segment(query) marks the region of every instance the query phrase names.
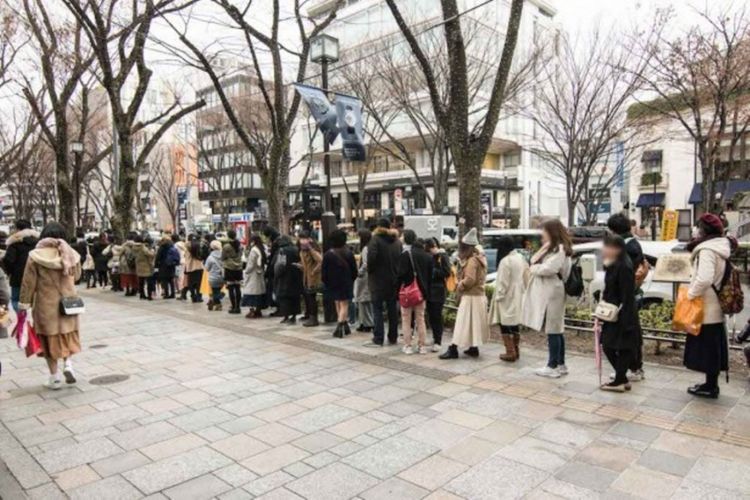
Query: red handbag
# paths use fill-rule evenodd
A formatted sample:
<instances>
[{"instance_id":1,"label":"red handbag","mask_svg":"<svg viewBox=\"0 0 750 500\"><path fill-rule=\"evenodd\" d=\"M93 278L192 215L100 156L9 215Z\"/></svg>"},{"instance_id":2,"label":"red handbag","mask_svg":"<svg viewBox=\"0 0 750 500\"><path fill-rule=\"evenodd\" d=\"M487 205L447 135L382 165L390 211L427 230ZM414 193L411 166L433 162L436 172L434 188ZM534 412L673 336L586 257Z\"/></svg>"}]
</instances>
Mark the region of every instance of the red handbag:
<instances>
[{"instance_id":1,"label":"red handbag","mask_svg":"<svg viewBox=\"0 0 750 500\"><path fill-rule=\"evenodd\" d=\"M411 252L408 251L412 267L413 275L413 281L408 285L402 286L399 291L399 302L401 307L408 308L414 307L424 302L424 298L419 286L415 268Z\"/></svg>"}]
</instances>

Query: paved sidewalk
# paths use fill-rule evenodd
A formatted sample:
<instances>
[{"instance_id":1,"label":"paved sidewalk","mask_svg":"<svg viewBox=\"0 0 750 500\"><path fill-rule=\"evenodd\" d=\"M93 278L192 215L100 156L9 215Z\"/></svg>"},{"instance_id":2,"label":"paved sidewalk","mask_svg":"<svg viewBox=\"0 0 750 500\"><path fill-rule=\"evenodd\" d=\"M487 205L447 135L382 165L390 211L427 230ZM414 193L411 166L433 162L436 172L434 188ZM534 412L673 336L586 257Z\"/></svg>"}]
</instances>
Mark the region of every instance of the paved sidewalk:
<instances>
[{"instance_id":1,"label":"paved sidewalk","mask_svg":"<svg viewBox=\"0 0 750 500\"><path fill-rule=\"evenodd\" d=\"M510 366L497 361L500 345L485 346L478 360L439 361L435 354L403 356L396 347L370 350L361 346L367 335L334 340L327 328L285 327L270 319L252 321L222 313L208 313L204 307L164 300L146 303L105 292L88 293L82 338L85 350L75 361L80 384L50 393L39 385L46 379L44 363L38 359L26 360L8 341L0 343L3 373L0 379L0 498L99 499L161 498L366 499L629 498L738 498L750 496L750 399L745 380L736 375L717 401L693 400L683 390L700 377L683 370L649 366L646 379L625 395L601 393L591 359L573 356L567 361L572 374L559 380L540 379L531 372L543 362L543 352L522 351L522 361ZM127 375L127 380L100 385L113 375Z\"/></svg>"}]
</instances>

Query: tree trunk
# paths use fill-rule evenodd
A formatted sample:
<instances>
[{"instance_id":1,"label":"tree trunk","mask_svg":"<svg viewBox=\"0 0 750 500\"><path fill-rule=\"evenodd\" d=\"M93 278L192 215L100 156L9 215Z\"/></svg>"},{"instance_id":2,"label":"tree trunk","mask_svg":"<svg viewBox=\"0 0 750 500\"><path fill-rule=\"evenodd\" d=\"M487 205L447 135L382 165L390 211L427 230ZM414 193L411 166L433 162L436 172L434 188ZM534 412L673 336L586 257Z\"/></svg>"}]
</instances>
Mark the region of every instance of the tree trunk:
<instances>
[{"instance_id":1,"label":"tree trunk","mask_svg":"<svg viewBox=\"0 0 750 500\"><path fill-rule=\"evenodd\" d=\"M481 162L470 156L462 157L454 152L455 166L459 192L459 204L458 211L463 223L460 224L461 234L463 234L471 228L476 228L481 236L483 227L481 216Z\"/></svg>"},{"instance_id":2,"label":"tree trunk","mask_svg":"<svg viewBox=\"0 0 750 500\"><path fill-rule=\"evenodd\" d=\"M120 165L116 167L119 172L119 190L115 193L114 200L114 213L111 221L115 234L124 239L127 233L132 229L133 223L132 205L135 197L137 185L137 173L132 148L132 140L130 134L119 133L120 155Z\"/></svg>"}]
</instances>

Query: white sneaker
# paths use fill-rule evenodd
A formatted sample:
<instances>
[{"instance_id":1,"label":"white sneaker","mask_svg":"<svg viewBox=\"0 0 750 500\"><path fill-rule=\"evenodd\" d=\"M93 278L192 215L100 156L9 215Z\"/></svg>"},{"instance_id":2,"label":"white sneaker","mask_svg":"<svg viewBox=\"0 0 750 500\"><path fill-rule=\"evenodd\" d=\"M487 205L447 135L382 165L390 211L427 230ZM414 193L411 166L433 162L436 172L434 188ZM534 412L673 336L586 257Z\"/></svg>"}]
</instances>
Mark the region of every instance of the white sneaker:
<instances>
[{"instance_id":1,"label":"white sneaker","mask_svg":"<svg viewBox=\"0 0 750 500\"><path fill-rule=\"evenodd\" d=\"M546 365L545 367L537 369L535 372L536 375L549 378L560 378L561 375L558 368L552 368Z\"/></svg>"},{"instance_id":2,"label":"white sneaker","mask_svg":"<svg viewBox=\"0 0 750 500\"><path fill-rule=\"evenodd\" d=\"M560 375L563 376L568 374L569 373L567 368L566 365L558 365L557 369Z\"/></svg>"},{"instance_id":3,"label":"white sneaker","mask_svg":"<svg viewBox=\"0 0 750 500\"><path fill-rule=\"evenodd\" d=\"M51 390L60 390L62 387L62 382L60 378L56 375L50 375L48 382L44 384L45 387Z\"/></svg>"},{"instance_id":4,"label":"white sneaker","mask_svg":"<svg viewBox=\"0 0 750 500\"><path fill-rule=\"evenodd\" d=\"M402 348L402 353L408 355L410 355L414 353L414 351L411 345L404 345Z\"/></svg>"},{"instance_id":5,"label":"white sneaker","mask_svg":"<svg viewBox=\"0 0 750 500\"><path fill-rule=\"evenodd\" d=\"M429 351L429 349L425 346L420 346L418 350L419 354L423 355L428 353Z\"/></svg>"},{"instance_id":6,"label":"white sneaker","mask_svg":"<svg viewBox=\"0 0 750 500\"><path fill-rule=\"evenodd\" d=\"M63 372L63 375L67 384L75 384L77 380L76 379L72 364L70 361L66 361Z\"/></svg>"},{"instance_id":7,"label":"white sneaker","mask_svg":"<svg viewBox=\"0 0 750 500\"><path fill-rule=\"evenodd\" d=\"M433 343L433 344L431 347L431 352L435 353L439 353L441 350L441 344L437 344Z\"/></svg>"},{"instance_id":8,"label":"white sneaker","mask_svg":"<svg viewBox=\"0 0 750 500\"><path fill-rule=\"evenodd\" d=\"M637 382L641 381L645 379L645 374L643 370L639 369L640 370L632 371L628 371L627 377L630 382Z\"/></svg>"}]
</instances>

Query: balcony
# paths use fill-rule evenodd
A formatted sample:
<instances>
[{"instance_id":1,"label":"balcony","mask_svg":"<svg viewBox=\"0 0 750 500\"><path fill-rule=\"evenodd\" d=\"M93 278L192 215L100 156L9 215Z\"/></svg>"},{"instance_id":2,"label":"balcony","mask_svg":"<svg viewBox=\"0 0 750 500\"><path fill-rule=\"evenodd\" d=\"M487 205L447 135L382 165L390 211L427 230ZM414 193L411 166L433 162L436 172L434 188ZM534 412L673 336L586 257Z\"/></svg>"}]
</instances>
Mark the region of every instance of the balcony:
<instances>
[{"instance_id":1,"label":"balcony","mask_svg":"<svg viewBox=\"0 0 750 500\"><path fill-rule=\"evenodd\" d=\"M662 190L668 188L668 181L669 177L668 174L657 172L646 172L641 175L638 189L641 191L646 191L653 190L655 185L657 190L662 189Z\"/></svg>"}]
</instances>

